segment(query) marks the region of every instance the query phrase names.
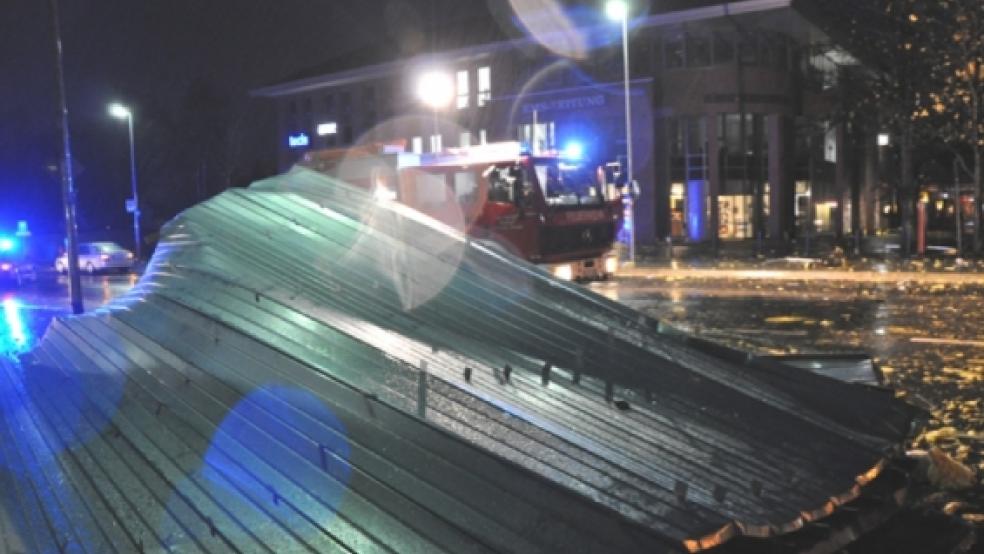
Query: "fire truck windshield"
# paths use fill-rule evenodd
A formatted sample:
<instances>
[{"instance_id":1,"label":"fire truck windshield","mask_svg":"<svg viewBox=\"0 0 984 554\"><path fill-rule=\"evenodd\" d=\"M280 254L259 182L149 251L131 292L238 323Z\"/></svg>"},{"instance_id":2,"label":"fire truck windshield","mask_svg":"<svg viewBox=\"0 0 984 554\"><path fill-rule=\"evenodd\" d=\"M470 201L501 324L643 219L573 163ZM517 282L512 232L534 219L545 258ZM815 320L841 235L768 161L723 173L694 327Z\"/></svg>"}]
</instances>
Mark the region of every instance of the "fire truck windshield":
<instances>
[{"instance_id":1,"label":"fire truck windshield","mask_svg":"<svg viewBox=\"0 0 984 554\"><path fill-rule=\"evenodd\" d=\"M535 168L538 180L543 188L543 193L548 205L590 205L602 203L601 191L593 172L584 166L571 164L552 162L554 163L535 163Z\"/></svg>"}]
</instances>

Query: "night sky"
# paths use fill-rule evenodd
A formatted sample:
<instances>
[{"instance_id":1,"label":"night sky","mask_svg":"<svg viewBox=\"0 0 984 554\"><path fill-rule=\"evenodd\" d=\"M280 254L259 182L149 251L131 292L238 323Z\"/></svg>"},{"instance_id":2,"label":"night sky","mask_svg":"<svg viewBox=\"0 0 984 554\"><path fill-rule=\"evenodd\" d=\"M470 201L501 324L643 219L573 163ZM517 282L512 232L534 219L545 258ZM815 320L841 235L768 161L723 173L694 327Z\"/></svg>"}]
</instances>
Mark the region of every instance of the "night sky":
<instances>
[{"instance_id":1,"label":"night sky","mask_svg":"<svg viewBox=\"0 0 984 554\"><path fill-rule=\"evenodd\" d=\"M454 18L473 18L491 7L483 0L436 0L432 1L364 0L353 2L322 0L65 0L60 1L68 98L79 202L79 227L84 239L117 238L125 242L130 221L122 206L130 193L126 124L107 115L107 103L118 100L132 106L135 115L137 159L145 223L150 233L180 210L223 189L275 171L271 108L261 100L249 100L248 90L366 48L400 48L415 37L418 44L429 26L453 27ZM0 31L0 232L12 230L17 219L27 219L36 235L61 232L59 181L52 169L60 156L55 89L54 54L50 13L46 0L3 0Z\"/></svg>"}]
</instances>

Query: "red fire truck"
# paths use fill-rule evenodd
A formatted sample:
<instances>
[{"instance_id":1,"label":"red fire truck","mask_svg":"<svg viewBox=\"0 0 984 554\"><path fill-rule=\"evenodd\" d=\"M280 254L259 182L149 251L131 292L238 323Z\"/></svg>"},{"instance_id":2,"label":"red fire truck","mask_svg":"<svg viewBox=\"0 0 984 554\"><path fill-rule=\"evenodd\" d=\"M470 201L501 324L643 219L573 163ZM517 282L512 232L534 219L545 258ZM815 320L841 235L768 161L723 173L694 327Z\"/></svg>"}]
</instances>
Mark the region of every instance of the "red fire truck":
<instances>
[{"instance_id":1,"label":"red fire truck","mask_svg":"<svg viewBox=\"0 0 984 554\"><path fill-rule=\"evenodd\" d=\"M404 152L402 146L382 145L308 152L300 164L343 180L348 183L369 188L377 198L397 200L480 239L494 240L517 256L546 267L557 277L570 280L606 279L617 270L617 259L613 246L622 213L621 200L614 185L605 183L605 172L565 158L557 153L529 155L517 141L450 149L440 153L418 154Z\"/></svg>"}]
</instances>

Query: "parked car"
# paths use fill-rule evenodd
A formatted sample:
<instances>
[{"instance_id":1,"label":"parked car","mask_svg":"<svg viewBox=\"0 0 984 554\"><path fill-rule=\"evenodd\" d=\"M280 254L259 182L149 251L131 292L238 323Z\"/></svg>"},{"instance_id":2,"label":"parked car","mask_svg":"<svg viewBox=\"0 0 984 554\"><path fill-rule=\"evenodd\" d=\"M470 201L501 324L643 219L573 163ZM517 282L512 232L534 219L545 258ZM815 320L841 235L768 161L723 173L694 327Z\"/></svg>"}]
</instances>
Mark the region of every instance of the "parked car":
<instances>
[{"instance_id":1,"label":"parked car","mask_svg":"<svg viewBox=\"0 0 984 554\"><path fill-rule=\"evenodd\" d=\"M36 275L33 264L12 256L4 256L0 255L0 286L19 286L28 281L32 281L36 280Z\"/></svg>"},{"instance_id":2,"label":"parked car","mask_svg":"<svg viewBox=\"0 0 984 554\"><path fill-rule=\"evenodd\" d=\"M114 242L91 242L79 244L79 254L78 258L79 268L86 273L93 274L98 272L114 270L123 271L129 270L134 262L134 254ZM60 273L66 273L68 269L68 263L67 254L63 253L54 262L55 269Z\"/></svg>"}]
</instances>

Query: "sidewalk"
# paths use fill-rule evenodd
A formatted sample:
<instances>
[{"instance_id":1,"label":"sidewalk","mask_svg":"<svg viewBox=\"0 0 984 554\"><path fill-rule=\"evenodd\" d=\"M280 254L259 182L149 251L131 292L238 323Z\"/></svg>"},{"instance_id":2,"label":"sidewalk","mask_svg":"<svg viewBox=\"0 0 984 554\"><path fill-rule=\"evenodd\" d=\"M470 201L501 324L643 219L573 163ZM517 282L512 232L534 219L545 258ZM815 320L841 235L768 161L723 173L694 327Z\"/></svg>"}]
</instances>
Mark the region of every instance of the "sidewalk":
<instances>
[{"instance_id":1,"label":"sidewalk","mask_svg":"<svg viewBox=\"0 0 984 554\"><path fill-rule=\"evenodd\" d=\"M881 283L914 282L932 284L961 284L984 285L984 265L980 262L968 262L962 266L948 265L933 260L901 262L894 263L867 259L849 261L842 267L826 267L824 259L787 257L745 261L723 260L655 260L651 258L644 258L634 267L627 264L616 273L616 278L629 279L738 279L763 280L800 280Z\"/></svg>"}]
</instances>

